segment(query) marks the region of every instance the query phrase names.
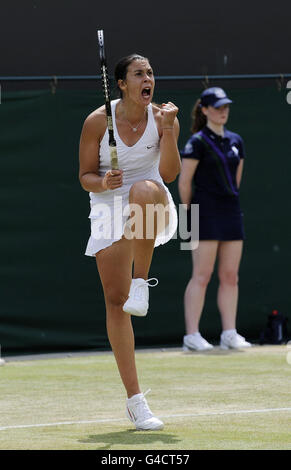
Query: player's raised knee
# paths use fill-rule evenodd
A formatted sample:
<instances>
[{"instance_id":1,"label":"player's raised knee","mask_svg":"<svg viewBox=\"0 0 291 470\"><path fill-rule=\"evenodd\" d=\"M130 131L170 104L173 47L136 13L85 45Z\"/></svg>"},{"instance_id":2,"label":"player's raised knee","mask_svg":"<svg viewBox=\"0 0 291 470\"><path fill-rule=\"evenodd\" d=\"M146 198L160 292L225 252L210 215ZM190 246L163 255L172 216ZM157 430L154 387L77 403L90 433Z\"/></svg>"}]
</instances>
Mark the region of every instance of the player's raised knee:
<instances>
[{"instance_id":1,"label":"player's raised knee","mask_svg":"<svg viewBox=\"0 0 291 470\"><path fill-rule=\"evenodd\" d=\"M137 182L132 185L129 194L129 198L130 202L143 203L154 203L156 198L157 193L157 189L156 185L152 182L147 180L143 180Z\"/></svg>"},{"instance_id":2,"label":"player's raised knee","mask_svg":"<svg viewBox=\"0 0 291 470\"><path fill-rule=\"evenodd\" d=\"M160 203L164 204L167 200L166 194L163 188L160 187L160 184L152 180L144 180L134 183L132 186L129 193L129 198L130 202L133 202L143 204L148 204L152 203L155 204Z\"/></svg>"}]
</instances>

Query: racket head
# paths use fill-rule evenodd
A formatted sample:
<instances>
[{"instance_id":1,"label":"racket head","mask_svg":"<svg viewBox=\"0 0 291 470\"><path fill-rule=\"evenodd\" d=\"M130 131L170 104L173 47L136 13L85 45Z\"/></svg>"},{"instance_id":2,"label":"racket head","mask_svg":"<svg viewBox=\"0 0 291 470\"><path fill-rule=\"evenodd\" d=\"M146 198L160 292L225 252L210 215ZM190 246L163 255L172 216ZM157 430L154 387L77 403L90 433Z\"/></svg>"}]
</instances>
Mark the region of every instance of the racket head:
<instances>
[{"instance_id":1,"label":"racket head","mask_svg":"<svg viewBox=\"0 0 291 470\"><path fill-rule=\"evenodd\" d=\"M99 52L101 69L102 81L103 89L105 100L107 115L111 116L110 101L110 88L109 84L107 67L106 60L105 48L104 39L104 34L103 30L97 30L98 43L99 47Z\"/></svg>"},{"instance_id":2,"label":"racket head","mask_svg":"<svg viewBox=\"0 0 291 470\"><path fill-rule=\"evenodd\" d=\"M97 30L97 34L99 47L99 51L101 66L106 64L105 46L104 41L104 34L103 30Z\"/></svg>"},{"instance_id":3,"label":"racket head","mask_svg":"<svg viewBox=\"0 0 291 470\"><path fill-rule=\"evenodd\" d=\"M104 34L103 30L97 30L97 34L99 47L99 51L101 67L101 72L102 78L103 90L105 101L106 112L109 137L109 142L111 161L111 169L118 169L118 160L116 146L116 142L114 136L111 105L110 94L110 86L108 78L108 74L106 60L105 48L104 39Z\"/></svg>"}]
</instances>

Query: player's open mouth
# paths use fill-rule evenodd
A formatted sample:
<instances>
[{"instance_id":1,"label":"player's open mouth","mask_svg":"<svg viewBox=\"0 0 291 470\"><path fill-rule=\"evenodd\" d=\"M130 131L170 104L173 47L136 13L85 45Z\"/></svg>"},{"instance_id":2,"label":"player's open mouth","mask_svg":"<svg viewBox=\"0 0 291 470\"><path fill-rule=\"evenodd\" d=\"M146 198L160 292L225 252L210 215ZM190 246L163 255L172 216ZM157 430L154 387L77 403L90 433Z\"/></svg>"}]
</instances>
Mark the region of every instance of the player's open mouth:
<instances>
[{"instance_id":1,"label":"player's open mouth","mask_svg":"<svg viewBox=\"0 0 291 470\"><path fill-rule=\"evenodd\" d=\"M151 88L149 87L147 87L143 89L142 92L142 96L145 97L149 97L151 93Z\"/></svg>"}]
</instances>

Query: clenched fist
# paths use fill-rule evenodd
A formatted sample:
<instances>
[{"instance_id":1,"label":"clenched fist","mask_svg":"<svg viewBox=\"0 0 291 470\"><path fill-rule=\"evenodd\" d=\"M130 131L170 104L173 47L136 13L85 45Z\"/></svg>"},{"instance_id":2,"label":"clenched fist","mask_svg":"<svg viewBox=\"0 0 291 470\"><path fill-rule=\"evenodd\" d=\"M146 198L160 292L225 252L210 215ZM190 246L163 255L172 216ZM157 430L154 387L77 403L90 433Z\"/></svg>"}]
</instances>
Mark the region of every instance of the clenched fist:
<instances>
[{"instance_id":1,"label":"clenched fist","mask_svg":"<svg viewBox=\"0 0 291 470\"><path fill-rule=\"evenodd\" d=\"M175 118L178 112L178 107L176 107L174 103L170 102L166 103L163 103L162 106L161 110L162 120L162 128L164 129L169 128L173 128L174 124Z\"/></svg>"}]
</instances>

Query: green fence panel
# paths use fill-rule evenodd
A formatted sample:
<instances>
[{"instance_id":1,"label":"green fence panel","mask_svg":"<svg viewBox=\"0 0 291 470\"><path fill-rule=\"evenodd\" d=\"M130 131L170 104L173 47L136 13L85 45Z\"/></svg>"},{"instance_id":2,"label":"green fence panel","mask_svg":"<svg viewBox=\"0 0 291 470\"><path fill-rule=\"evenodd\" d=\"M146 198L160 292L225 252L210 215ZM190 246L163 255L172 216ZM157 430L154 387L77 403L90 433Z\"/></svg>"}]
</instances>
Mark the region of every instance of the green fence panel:
<instances>
[{"instance_id":1,"label":"green fence panel","mask_svg":"<svg viewBox=\"0 0 291 470\"><path fill-rule=\"evenodd\" d=\"M91 111L102 104L102 94L91 91L71 91L57 89L54 94L49 90L2 93L0 109L0 207L1 211L0 226L0 343L4 354L90 349L105 349L109 347L105 326L105 312L103 294L94 259L83 256L89 234L89 198L78 182L78 144L83 121ZM227 89L234 101L228 127L242 135L245 141L247 154L241 192L247 237L240 272L240 293L238 315L238 330L250 338L257 339L270 311L275 307L289 316L290 210L289 186L291 166L291 135L290 131L291 109L286 100L286 89L278 90L274 84L261 88ZM191 253L179 250L181 240L178 238L155 250L150 275L159 278L159 286L151 291L150 312L146 318L133 319L137 347L175 345L181 344L184 331L183 294L191 273ZM179 146L183 147L189 135L191 109L200 91L196 88L183 90L182 83L180 89L162 91L155 96L156 102L173 101L178 105L181 128ZM218 341L221 327L219 314L216 303L217 277L215 273L208 288L205 307L201 321L201 332L211 341ZM169 186L177 206L179 202L177 181Z\"/></svg>"}]
</instances>

